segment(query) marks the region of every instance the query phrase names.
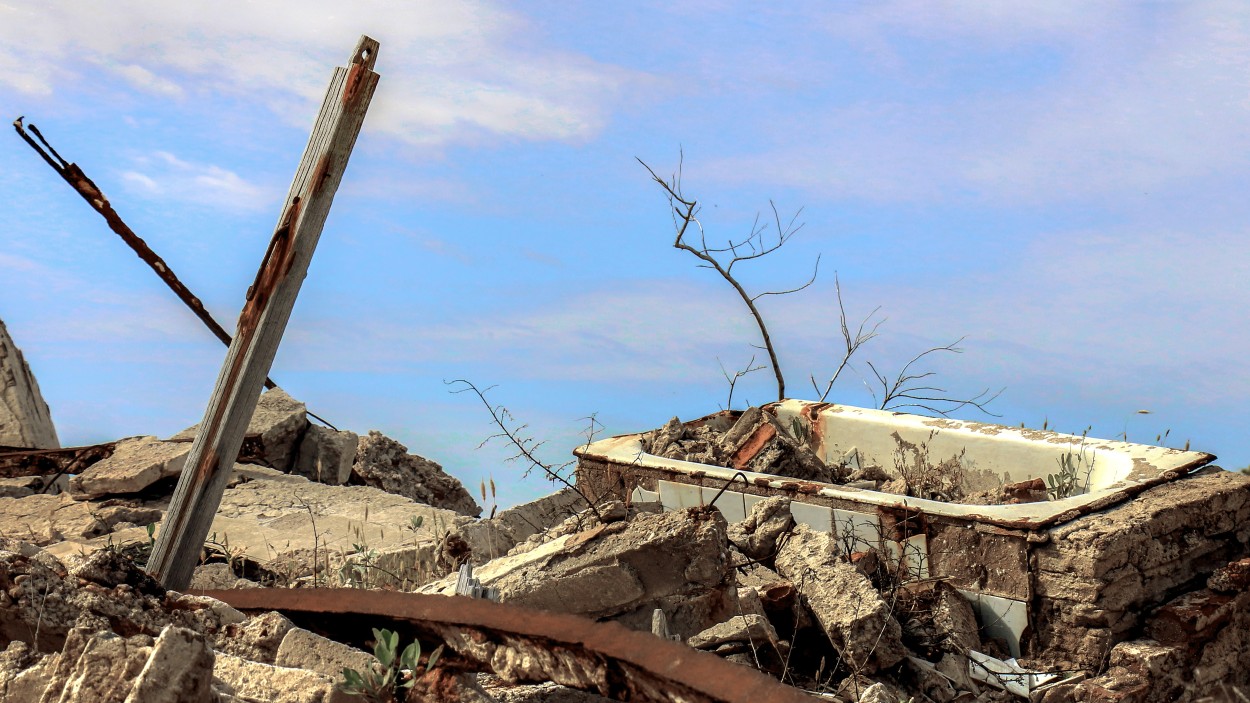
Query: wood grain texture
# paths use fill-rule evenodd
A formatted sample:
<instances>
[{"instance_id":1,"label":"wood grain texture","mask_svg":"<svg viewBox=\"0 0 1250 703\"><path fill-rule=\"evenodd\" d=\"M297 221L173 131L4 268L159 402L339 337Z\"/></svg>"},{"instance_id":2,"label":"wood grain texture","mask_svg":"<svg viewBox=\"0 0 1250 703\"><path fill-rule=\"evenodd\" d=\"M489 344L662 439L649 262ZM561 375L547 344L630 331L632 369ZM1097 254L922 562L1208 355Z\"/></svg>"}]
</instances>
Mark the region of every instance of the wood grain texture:
<instances>
[{"instance_id":1,"label":"wood grain texture","mask_svg":"<svg viewBox=\"0 0 1250 703\"><path fill-rule=\"evenodd\" d=\"M362 35L345 68L336 68L279 218L279 222L246 300L231 344L158 537L147 570L168 589L184 590L190 581L265 380L271 366L378 81L373 68L380 44Z\"/></svg>"}]
</instances>

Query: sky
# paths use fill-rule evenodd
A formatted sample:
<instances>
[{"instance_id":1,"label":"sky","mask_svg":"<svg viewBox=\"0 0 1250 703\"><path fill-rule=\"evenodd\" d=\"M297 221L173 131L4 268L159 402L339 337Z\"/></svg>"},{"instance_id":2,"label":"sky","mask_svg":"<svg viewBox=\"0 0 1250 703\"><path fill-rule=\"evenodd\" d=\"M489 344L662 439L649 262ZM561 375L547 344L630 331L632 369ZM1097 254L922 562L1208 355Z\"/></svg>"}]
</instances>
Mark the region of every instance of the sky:
<instances>
[{"instance_id":1,"label":"sky","mask_svg":"<svg viewBox=\"0 0 1250 703\"><path fill-rule=\"evenodd\" d=\"M753 320L727 283L676 248L668 203L639 160L668 176L681 164L685 196L696 199L709 244L742 239L776 211L805 225L781 249L733 269L751 294L802 285L820 256L816 283L797 294L759 298L792 397L812 399L842 359L835 272L852 325L875 311L879 335L859 349L827 400L873 407L882 395L868 362L891 378L916 353L960 339L961 354L929 354L914 368L955 398L1003 390L985 414L964 407L954 417L1191 447L1218 455L1226 469L1250 465L1250 294L1250 6L1243 3L792 2L773 9L749 2L432 2L96 3L0 0L0 114L35 124L66 159L77 163L226 328L231 330L267 245L333 68L344 65L361 33L377 38L379 85L270 374L287 391L341 429L380 430L445 467L472 490L493 477L501 508L545 494L552 485L508 458L483 405L445 382L467 378L510 411L552 466L569 461L593 414L599 436L638 432L726 407L729 373L765 358ZM66 447L140 434L169 435L200 420L226 351L83 201L14 134L0 142L0 315L34 370ZM775 379L767 369L738 380L733 407L776 399Z\"/></svg>"}]
</instances>

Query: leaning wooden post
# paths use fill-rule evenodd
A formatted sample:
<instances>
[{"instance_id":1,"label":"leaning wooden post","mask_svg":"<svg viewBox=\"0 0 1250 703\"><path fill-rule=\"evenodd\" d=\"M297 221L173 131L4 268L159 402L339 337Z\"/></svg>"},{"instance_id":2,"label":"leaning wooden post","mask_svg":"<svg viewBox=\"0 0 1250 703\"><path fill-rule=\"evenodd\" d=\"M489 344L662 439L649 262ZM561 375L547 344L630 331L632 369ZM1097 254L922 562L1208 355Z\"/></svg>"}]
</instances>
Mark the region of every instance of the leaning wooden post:
<instances>
[{"instance_id":1,"label":"leaning wooden post","mask_svg":"<svg viewBox=\"0 0 1250 703\"><path fill-rule=\"evenodd\" d=\"M220 502L264 381L271 366L308 266L379 78L373 71L379 43L362 35L346 68L336 68L273 236L239 318L236 331L149 560L148 571L167 588L183 591L188 585Z\"/></svg>"}]
</instances>

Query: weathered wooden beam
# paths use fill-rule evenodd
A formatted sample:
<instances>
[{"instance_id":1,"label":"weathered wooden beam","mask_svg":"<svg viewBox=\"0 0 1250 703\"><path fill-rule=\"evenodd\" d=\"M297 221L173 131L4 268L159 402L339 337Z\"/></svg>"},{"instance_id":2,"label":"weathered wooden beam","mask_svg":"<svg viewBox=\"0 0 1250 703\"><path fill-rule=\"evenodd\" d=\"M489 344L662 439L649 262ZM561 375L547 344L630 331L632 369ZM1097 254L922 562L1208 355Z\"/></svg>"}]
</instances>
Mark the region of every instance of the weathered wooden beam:
<instances>
[{"instance_id":1,"label":"weathered wooden beam","mask_svg":"<svg viewBox=\"0 0 1250 703\"><path fill-rule=\"evenodd\" d=\"M375 88L379 76L372 71L380 44L363 35L345 68L336 68L268 249L246 298L235 334L149 560L147 570L167 588L185 591L220 502L265 378L272 363Z\"/></svg>"}]
</instances>

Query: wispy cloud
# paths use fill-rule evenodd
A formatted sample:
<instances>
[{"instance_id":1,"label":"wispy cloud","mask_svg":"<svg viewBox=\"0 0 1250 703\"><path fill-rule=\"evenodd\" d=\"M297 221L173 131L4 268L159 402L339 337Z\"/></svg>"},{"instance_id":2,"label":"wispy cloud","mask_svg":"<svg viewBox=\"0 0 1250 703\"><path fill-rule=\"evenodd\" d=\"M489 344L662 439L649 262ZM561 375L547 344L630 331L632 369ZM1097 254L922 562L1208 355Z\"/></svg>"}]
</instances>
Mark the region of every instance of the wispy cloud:
<instances>
[{"instance_id":1,"label":"wispy cloud","mask_svg":"<svg viewBox=\"0 0 1250 703\"><path fill-rule=\"evenodd\" d=\"M727 180L784 184L833 198L925 202L973 199L1015 204L1081 202L1197 185L1205 178L1250 166L1250 138L1242 127L1250 117L1250 7L1229 3L1141 4L1051 3L1044 9L1009 3L895 3L862 4L824 14L823 24L835 43L846 50L832 70L856 70L897 88L887 97L864 89L840 101L813 101L780 118L772 131L774 144L725 158L707 167Z\"/></svg>"},{"instance_id":2,"label":"wispy cloud","mask_svg":"<svg viewBox=\"0 0 1250 703\"><path fill-rule=\"evenodd\" d=\"M213 164L204 164L186 161L166 151L158 151L134 159L134 168L120 173L123 182L132 192L145 197L206 205L238 212L256 211L275 204L277 193L272 189L250 182L232 171Z\"/></svg>"},{"instance_id":3,"label":"wispy cloud","mask_svg":"<svg viewBox=\"0 0 1250 703\"><path fill-rule=\"evenodd\" d=\"M14 69L0 72L0 83L27 94L46 94L93 77L91 68L118 76L138 91L175 98L216 93L257 95L285 119L303 115L320 101L330 65L342 64L358 34L369 31L382 43L379 71L387 77L370 113L370 127L416 145L438 145L488 138L583 141L598 132L606 121L606 107L638 74L593 61L585 56L543 48L527 38L540 30L515 13L487 0L458 3L370 3L350 8L328 0L241 3L224 12L213 2L162 3L149 0L126 0L106 6L54 0L35 9L0 4L0 66Z\"/></svg>"}]
</instances>

